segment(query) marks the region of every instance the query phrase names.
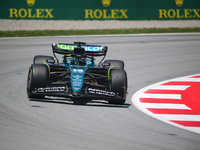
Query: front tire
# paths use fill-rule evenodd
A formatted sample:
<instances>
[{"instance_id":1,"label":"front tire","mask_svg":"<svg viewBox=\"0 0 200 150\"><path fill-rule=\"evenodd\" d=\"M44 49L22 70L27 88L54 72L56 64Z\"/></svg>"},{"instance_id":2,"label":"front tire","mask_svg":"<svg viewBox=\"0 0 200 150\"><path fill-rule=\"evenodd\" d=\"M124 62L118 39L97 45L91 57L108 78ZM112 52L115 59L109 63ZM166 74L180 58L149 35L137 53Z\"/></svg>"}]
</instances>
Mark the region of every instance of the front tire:
<instances>
[{"instance_id":1,"label":"front tire","mask_svg":"<svg viewBox=\"0 0 200 150\"><path fill-rule=\"evenodd\" d=\"M33 60L33 63L36 64L40 64L47 63L47 60L49 60L53 62L51 63L55 62L53 57L51 56L40 55L36 55Z\"/></svg>"},{"instance_id":2,"label":"front tire","mask_svg":"<svg viewBox=\"0 0 200 150\"><path fill-rule=\"evenodd\" d=\"M119 69L113 69L112 71L111 69L111 73L110 77L111 81L110 86L110 90L111 92L115 92L117 94L118 98L119 99L111 100L107 101L111 104L124 104L126 100L127 92L127 75L125 70Z\"/></svg>"},{"instance_id":3,"label":"front tire","mask_svg":"<svg viewBox=\"0 0 200 150\"><path fill-rule=\"evenodd\" d=\"M46 87L47 85L47 84L49 77L49 71L46 65L38 64L35 64L31 65L31 66L29 70L27 82L27 94L29 98L44 98L45 96L46 95L34 94L31 92L35 90L38 88L42 87Z\"/></svg>"},{"instance_id":4,"label":"front tire","mask_svg":"<svg viewBox=\"0 0 200 150\"><path fill-rule=\"evenodd\" d=\"M108 63L109 65L109 62L112 68L113 66L113 69L120 69L124 70L124 62L121 60L105 60L104 63Z\"/></svg>"}]
</instances>

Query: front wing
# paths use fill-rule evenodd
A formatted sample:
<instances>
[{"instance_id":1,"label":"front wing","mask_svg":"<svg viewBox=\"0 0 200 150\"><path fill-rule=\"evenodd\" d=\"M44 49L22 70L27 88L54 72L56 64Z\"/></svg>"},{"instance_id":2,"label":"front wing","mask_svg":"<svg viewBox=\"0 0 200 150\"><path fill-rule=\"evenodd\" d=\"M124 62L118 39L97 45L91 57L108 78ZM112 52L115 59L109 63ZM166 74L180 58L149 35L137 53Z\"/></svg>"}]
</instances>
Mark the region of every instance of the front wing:
<instances>
[{"instance_id":1,"label":"front wing","mask_svg":"<svg viewBox=\"0 0 200 150\"><path fill-rule=\"evenodd\" d=\"M104 90L97 89L91 88L87 88L78 93L73 92L68 90L66 87L62 86L60 87L51 87L39 88L33 91L32 90L32 94L43 95L47 96L64 97L74 99L86 98L99 100L103 100L120 99L124 99L124 98L117 95L116 93Z\"/></svg>"}]
</instances>

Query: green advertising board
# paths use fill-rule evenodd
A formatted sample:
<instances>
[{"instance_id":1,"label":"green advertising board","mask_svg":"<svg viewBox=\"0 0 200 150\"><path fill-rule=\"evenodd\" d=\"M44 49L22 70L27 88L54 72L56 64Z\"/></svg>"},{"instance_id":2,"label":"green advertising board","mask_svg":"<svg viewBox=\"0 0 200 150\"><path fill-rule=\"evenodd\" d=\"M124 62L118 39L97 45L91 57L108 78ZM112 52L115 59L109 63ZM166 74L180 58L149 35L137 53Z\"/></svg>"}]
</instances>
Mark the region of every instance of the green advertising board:
<instances>
[{"instance_id":1,"label":"green advertising board","mask_svg":"<svg viewBox=\"0 0 200 150\"><path fill-rule=\"evenodd\" d=\"M200 0L1 0L0 11L0 19L31 19L54 20L200 20Z\"/></svg>"}]
</instances>

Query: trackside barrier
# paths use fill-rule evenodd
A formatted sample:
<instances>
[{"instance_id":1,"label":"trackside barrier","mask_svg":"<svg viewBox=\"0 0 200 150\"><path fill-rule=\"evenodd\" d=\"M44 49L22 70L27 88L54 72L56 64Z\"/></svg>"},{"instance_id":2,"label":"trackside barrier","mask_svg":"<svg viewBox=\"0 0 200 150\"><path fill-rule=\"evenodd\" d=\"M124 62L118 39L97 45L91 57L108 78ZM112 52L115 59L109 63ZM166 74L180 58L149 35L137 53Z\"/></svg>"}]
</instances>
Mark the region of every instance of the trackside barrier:
<instances>
[{"instance_id":1,"label":"trackside barrier","mask_svg":"<svg viewBox=\"0 0 200 150\"><path fill-rule=\"evenodd\" d=\"M55 0L2 0L0 7L0 19L31 19L54 20L200 20L200 0Z\"/></svg>"}]
</instances>

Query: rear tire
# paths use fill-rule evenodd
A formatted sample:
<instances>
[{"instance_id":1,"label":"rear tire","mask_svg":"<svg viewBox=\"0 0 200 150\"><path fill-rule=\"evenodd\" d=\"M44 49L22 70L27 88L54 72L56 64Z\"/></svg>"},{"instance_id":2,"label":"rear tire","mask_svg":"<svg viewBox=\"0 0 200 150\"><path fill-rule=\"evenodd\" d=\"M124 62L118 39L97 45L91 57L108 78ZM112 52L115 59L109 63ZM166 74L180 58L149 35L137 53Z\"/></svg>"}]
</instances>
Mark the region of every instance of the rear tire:
<instances>
[{"instance_id":1,"label":"rear tire","mask_svg":"<svg viewBox=\"0 0 200 150\"><path fill-rule=\"evenodd\" d=\"M27 94L29 98L44 98L45 96L46 95L34 94L31 92L38 88L42 87L46 87L47 85L47 84L49 77L49 71L46 65L38 64L35 64L31 65L31 66L29 70L27 82Z\"/></svg>"},{"instance_id":2,"label":"rear tire","mask_svg":"<svg viewBox=\"0 0 200 150\"><path fill-rule=\"evenodd\" d=\"M124 62L121 60L105 60L104 63L110 63L111 65L111 67L114 66L116 67L113 67L113 69L123 69L124 71Z\"/></svg>"},{"instance_id":3,"label":"rear tire","mask_svg":"<svg viewBox=\"0 0 200 150\"><path fill-rule=\"evenodd\" d=\"M111 80L110 87L110 91L113 92L119 96L119 99L111 100L107 101L111 104L124 104L126 100L127 92L127 75L125 70L119 69L115 69L111 70L110 78Z\"/></svg>"},{"instance_id":4,"label":"rear tire","mask_svg":"<svg viewBox=\"0 0 200 150\"><path fill-rule=\"evenodd\" d=\"M52 60L52 62L54 62L54 58L51 56L40 55L36 55L33 60L33 63L36 64L40 64L47 63L47 60Z\"/></svg>"}]
</instances>

